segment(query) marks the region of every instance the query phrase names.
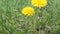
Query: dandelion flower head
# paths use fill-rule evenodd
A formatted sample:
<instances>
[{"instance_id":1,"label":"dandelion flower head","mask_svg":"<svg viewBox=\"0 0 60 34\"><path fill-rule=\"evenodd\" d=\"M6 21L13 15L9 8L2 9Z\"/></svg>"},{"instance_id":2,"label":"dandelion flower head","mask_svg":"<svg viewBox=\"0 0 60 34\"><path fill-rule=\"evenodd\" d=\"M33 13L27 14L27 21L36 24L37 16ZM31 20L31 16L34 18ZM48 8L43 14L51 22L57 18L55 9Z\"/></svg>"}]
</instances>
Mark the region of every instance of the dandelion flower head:
<instances>
[{"instance_id":1,"label":"dandelion flower head","mask_svg":"<svg viewBox=\"0 0 60 34\"><path fill-rule=\"evenodd\" d=\"M31 4L40 8L46 6L47 4L47 0L32 0L31 2L33 3Z\"/></svg>"},{"instance_id":2,"label":"dandelion flower head","mask_svg":"<svg viewBox=\"0 0 60 34\"><path fill-rule=\"evenodd\" d=\"M31 16L35 13L33 8L28 6L26 8L25 6L22 10L22 14L23 14L27 16Z\"/></svg>"}]
</instances>

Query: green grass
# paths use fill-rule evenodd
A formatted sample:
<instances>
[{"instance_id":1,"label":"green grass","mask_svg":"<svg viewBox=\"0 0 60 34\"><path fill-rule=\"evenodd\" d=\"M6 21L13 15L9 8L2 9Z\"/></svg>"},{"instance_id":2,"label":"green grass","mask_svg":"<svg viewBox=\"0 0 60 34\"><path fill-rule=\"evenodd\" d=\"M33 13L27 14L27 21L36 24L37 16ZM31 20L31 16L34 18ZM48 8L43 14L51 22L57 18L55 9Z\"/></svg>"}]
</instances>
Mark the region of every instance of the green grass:
<instances>
[{"instance_id":1,"label":"green grass","mask_svg":"<svg viewBox=\"0 0 60 34\"><path fill-rule=\"evenodd\" d=\"M46 0L48 1L48 5L47 6L43 8L39 8L32 6L30 1L32 0L0 0L0 34L44 34L42 33L47 34L60 34L60 0ZM22 15L21 11L23 7L25 7L26 6L30 6L34 8L36 12L36 14L35 15L30 17L25 17L27 16ZM39 20L38 18L39 16Z\"/></svg>"}]
</instances>

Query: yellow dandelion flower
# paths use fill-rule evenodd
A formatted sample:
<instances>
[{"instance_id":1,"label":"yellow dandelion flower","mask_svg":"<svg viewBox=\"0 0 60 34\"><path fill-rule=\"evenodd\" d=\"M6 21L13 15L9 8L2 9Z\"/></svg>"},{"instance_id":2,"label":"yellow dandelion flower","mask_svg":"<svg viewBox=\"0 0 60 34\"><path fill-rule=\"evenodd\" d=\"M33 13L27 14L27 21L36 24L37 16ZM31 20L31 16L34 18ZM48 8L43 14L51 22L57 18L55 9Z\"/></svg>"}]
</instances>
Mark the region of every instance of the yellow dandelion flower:
<instances>
[{"instance_id":1,"label":"yellow dandelion flower","mask_svg":"<svg viewBox=\"0 0 60 34\"><path fill-rule=\"evenodd\" d=\"M32 0L31 2L33 3L31 4L40 8L46 6L47 4L47 0Z\"/></svg>"},{"instance_id":2,"label":"yellow dandelion flower","mask_svg":"<svg viewBox=\"0 0 60 34\"><path fill-rule=\"evenodd\" d=\"M33 8L32 7L28 7L28 6L22 9L22 14L26 15L27 16L31 16L35 13Z\"/></svg>"}]
</instances>

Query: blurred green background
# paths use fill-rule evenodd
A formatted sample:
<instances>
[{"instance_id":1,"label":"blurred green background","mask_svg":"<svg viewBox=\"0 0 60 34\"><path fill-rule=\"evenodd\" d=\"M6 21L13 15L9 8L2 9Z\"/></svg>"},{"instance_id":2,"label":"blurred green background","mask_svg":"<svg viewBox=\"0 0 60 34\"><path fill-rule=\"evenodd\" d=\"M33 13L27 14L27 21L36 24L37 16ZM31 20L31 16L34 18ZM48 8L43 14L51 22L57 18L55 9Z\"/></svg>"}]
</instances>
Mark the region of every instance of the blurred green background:
<instances>
[{"instance_id":1,"label":"blurred green background","mask_svg":"<svg viewBox=\"0 0 60 34\"><path fill-rule=\"evenodd\" d=\"M31 5L31 0L0 0L0 34L60 34L60 0L46 0L48 1L48 5L46 7L40 8L35 7ZM35 15L30 17L25 17L27 16L22 15L21 11L23 7L27 7L25 6L30 6L34 8L36 12L36 14ZM42 0L42 1L43 1L44 0Z\"/></svg>"}]
</instances>

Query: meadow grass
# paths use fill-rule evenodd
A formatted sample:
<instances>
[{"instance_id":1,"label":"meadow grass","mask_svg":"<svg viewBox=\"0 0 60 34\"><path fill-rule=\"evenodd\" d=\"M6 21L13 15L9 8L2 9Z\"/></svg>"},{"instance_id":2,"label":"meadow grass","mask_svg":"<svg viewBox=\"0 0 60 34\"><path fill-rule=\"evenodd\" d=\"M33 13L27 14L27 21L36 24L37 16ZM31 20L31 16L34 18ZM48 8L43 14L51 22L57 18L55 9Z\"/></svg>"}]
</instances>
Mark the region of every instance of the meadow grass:
<instances>
[{"instance_id":1,"label":"meadow grass","mask_svg":"<svg viewBox=\"0 0 60 34\"><path fill-rule=\"evenodd\" d=\"M46 0L48 1L48 5L46 6L47 7L39 8L32 6L30 1L32 0L0 0L0 34L60 34L60 0ZM35 15L28 17L24 16L21 12L22 8L27 6L30 6L34 8L36 13L35 14Z\"/></svg>"}]
</instances>

